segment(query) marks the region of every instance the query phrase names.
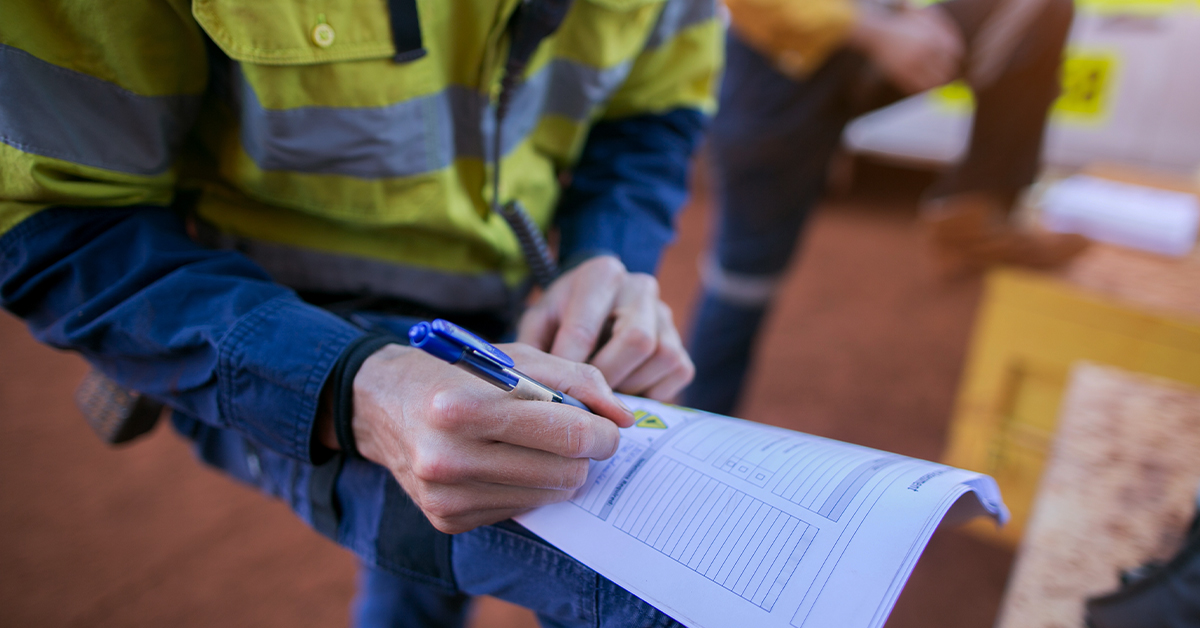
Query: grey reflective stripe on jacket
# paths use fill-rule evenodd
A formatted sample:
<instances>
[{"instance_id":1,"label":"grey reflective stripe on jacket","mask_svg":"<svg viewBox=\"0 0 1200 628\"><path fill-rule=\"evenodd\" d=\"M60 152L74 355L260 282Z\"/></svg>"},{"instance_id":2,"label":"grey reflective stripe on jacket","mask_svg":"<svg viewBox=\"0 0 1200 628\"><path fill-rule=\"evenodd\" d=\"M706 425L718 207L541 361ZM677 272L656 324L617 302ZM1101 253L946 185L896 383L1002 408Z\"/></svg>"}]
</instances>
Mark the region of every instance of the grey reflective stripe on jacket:
<instances>
[{"instance_id":1,"label":"grey reflective stripe on jacket","mask_svg":"<svg viewBox=\"0 0 1200 628\"><path fill-rule=\"evenodd\" d=\"M509 288L499 273L461 274L388 262L376 259L323 251L218 233L209 226L202 226L200 241L207 246L239 251L261 266L274 280L295 290L341 294L395 298L416 302L431 308L452 311L512 311L523 290Z\"/></svg>"},{"instance_id":2,"label":"grey reflective stripe on jacket","mask_svg":"<svg viewBox=\"0 0 1200 628\"><path fill-rule=\"evenodd\" d=\"M484 159L494 124L493 108L484 94L464 86L452 85L441 92L381 107L302 107L287 109L265 109L240 71L235 71L234 86L241 108L241 141L244 149L261 169L355 176L370 179L419 175L444 168L460 157ZM574 121L586 121L626 79L632 64L624 63L608 69L598 69L564 59L556 59L531 77L517 89L504 124L502 151L506 154L527 138L543 115L556 114Z\"/></svg>"},{"instance_id":3,"label":"grey reflective stripe on jacket","mask_svg":"<svg viewBox=\"0 0 1200 628\"><path fill-rule=\"evenodd\" d=\"M0 43L0 141L22 151L88 166L137 175L159 175L169 171L174 153L199 111L200 95L143 96L106 81L49 63L19 49Z\"/></svg>"},{"instance_id":4,"label":"grey reflective stripe on jacket","mask_svg":"<svg viewBox=\"0 0 1200 628\"><path fill-rule=\"evenodd\" d=\"M685 0L668 0L654 28L645 44L645 50L654 50L683 30L689 27L711 19L716 13L716 2Z\"/></svg>"},{"instance_id":5,"label":"grey reflective stripe on jacket","mask_svg":"<svg viewBox=\"0 0 1200 628\"><path fill-rule=\"evenodd\" d=\"M487 96L470 87L452 84L441 92L380 107L301 107L286 109L265 109L244 77L236 69L233 87L241 108L241 141L245 151L260 169L355 176L369 179L412 176L447 168L457 158L487 159L495 116ZM559 57L526 79L515 92L510 109L504 121L502 154L507 154L527 138L544 115L558 115L579 123L595 115L625 80L632 68L632 61L601 69ZM669 0L644 46L647 51L659 47L682 30L712 18L715 4L685 0Z\"/></svg>"}]
</instances>

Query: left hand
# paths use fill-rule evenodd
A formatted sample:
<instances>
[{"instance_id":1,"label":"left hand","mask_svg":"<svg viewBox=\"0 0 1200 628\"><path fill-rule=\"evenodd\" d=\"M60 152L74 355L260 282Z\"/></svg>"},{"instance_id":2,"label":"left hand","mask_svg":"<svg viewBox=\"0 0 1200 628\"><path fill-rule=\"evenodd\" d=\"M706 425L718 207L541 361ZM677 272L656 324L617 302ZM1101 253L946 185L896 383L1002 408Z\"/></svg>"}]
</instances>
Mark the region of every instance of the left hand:
<instances>
[{"instance_id":1,"label":"left hand","mask_svg":"<svg viewBox=\"0 0 1200 628\"><path fill-rule=\"evenodd\" d=\"M620 392L644 396L661 401L672 401L693 378L694 368L675 326L670 308L660 300L657 280L650 274L628 272L620 261L612 256L598 256L579 265L556 280L538 303L529 309L520 321L518 340L559 357L578 362L589 362L600 370L611 387Z\"/></svg>"}]
</instances>

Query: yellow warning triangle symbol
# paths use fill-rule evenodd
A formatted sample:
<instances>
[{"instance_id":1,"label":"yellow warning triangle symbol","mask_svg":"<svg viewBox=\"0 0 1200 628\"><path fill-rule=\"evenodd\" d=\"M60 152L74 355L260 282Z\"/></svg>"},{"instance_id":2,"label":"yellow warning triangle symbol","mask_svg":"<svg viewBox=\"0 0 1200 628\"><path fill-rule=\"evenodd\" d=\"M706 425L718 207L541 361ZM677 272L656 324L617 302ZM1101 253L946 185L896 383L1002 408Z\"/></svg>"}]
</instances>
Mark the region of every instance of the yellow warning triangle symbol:
<instances>
[{"instance_id":1,"label":"yellow warning triangle symbol","mask_svg":"<svg viewBox=\"0 0 1200 628\"><path fill-rule=\"evenodd\" d=\"M637 427L658 429L665 429L668 427L659 416L640 410L634 412L635 419L637 419L636 424Z\"/></svg>"}]
</instances>

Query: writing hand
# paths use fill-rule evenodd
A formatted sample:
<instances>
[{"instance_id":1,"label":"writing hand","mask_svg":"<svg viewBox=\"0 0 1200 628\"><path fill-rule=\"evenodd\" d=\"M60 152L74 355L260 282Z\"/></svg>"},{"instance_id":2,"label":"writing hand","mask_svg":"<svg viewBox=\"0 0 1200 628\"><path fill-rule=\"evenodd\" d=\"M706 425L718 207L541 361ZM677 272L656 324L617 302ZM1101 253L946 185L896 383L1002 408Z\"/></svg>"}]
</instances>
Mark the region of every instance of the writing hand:
<instances>
[{"instance_id":1,"label":"writing hand","mask_svg":"<svg viewBox=\"0 0 1200 628\"><path fill-rule=\"evenodd\" d=\"M414 348L389 344L366 360L355 377L353 430L361 455L389 469L407 493L437 529L449 533L458 533L506 519L537 506L566 500L586 479L589 459L604 459L615 453L619 441L618 426L630 426L634 419L612 393L597 368L545 354L523 344L501 345L501 349L513 357L518 369L546 384L580 399L598 414L593 414L564 404L519 400L461 370Z\"/></svg>"}]
</instances>

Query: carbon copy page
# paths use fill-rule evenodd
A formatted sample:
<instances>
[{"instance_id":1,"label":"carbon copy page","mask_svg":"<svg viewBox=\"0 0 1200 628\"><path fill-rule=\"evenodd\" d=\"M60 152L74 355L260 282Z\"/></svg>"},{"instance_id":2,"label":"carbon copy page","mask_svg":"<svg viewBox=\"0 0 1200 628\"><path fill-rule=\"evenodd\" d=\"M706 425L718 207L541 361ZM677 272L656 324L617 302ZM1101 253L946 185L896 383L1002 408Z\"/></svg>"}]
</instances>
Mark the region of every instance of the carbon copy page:
<instances>
[{"instance_id":1,"label":"carbon copy page","mask_svg":"<svg viewBox=\"0 0 1200 628\"><path fill-rule=\"evenodd\" d=\"M1002 520L1007 516L992 478L946 466L786 430L667 405L635 397L621 397L638 419L636 426L623 431L620 447L611 459L592 463L587 483L567 502L541 508L517 518L520 523L562 550L692 628L746 627L847 628L882 626L926 543L951 506L967 495L963 505Z\"/></svg>"}]
</instances>

